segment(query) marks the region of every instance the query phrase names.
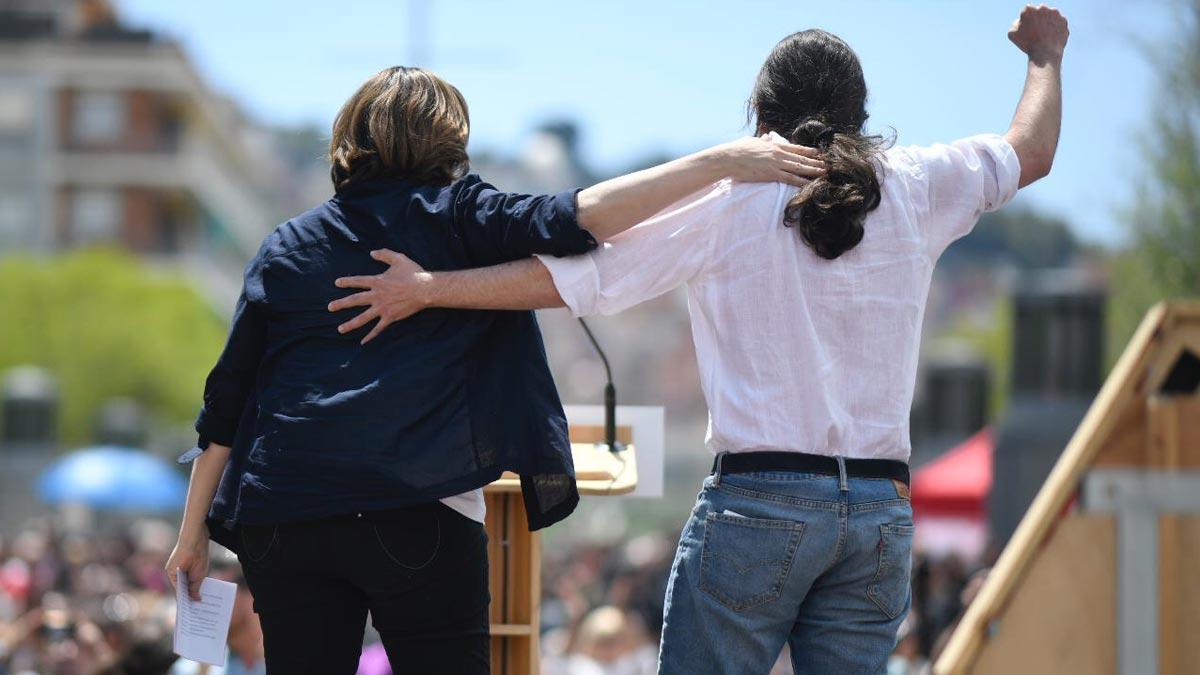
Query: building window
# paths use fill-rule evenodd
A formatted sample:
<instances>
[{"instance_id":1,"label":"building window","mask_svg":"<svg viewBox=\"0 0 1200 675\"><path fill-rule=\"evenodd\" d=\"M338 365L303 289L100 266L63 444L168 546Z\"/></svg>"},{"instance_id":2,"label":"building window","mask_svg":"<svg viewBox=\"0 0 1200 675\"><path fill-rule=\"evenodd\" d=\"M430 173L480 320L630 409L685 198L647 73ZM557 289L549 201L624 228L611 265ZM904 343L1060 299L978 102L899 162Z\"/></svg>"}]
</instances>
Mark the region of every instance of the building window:
<instances>
[{"instance_id":1,"label":"building window","mask_svg":"<svg viewBox=\"0 0 1200 675\"><path fill-rule=\"evenodd\" d=\"M32 222L33 214L31 197L28 191L23 191L6 186L0 189L0 249L22 245L36 224Z\"/></svg>"},{"instance_id":2,"label":"building window","mask_svg":"<svg viewBox=\"0 0 1200 675\"><path fill-rule=\"evenodd\" d=\"M125 98L118 92L109 92L82 91L75 93L73 115L72 119L74 140L85 143L115 143L120 141L123 137L127 112Z\"/></svg>"},{"instance_id":3,"label":"building window","mask_svg":"<svg viewBox=\"0 0 1200 675\"><path fill-rule=\"evenodd\" d=\"M35 101L31 92L27 89L4 84L0 88L0 133L6 134L27 134L33 129L35 114Z\"/></svg>"},{"instance_id":4,"label":"building window","mask_svg":"<svg viewBox=\"0 0 1200 675\"><path fill-rule=\"evenodd\" d=\"M36 100L30 90L0 79L0 174L9 180L16 178L24 180L31 172L30 161L33 160ZM9 190L12 185L5 185L2 190Z\"/></svg>"},{"instance_id":5,"label":"building window","mask_svg":"<svg viewBox=\"0 0 1200 675\"><path fill-rule=\"evenodd\" d=\"M72 242L77 245L85 245L98 242L112 241L118 238L123 212L120 195L116 190L90 188L77 190L73 195L72 206Z\"/></svg>"}]
</instances>

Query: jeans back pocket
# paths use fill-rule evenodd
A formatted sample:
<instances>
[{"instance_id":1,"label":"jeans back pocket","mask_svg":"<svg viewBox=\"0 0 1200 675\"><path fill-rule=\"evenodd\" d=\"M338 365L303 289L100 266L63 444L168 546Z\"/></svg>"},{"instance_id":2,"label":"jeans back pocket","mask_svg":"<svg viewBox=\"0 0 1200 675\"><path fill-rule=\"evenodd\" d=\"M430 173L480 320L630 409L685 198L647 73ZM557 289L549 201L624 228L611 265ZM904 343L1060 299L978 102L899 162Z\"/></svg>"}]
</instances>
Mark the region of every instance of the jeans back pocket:
<instances>
[{"instance_id":1,"label":"jeans back pocket","mask_svg":"<svg viewBox=\"0 0 1200 675\"><path fill-rule=\"evenodd\" d=\"M880 526L880 539L877 548L879 556L877 572L867 590L868 595L889 619L893 619L908 607L911 579L911 557L914 529L913 525L884 524Z\"/></svg>"},{"instance_id":2,"label":"jeans back pocket","mask_svg":"<svg viewBox=\"0 0 1200 675\"><path fill-rule=\"evenodd\" d=\"M734 611L744 611L776 600L780 595L804 530L804 523L782 520L770 520L723 514L709 513L705 523L698 588Z\"/></svg>"}]
</instances>

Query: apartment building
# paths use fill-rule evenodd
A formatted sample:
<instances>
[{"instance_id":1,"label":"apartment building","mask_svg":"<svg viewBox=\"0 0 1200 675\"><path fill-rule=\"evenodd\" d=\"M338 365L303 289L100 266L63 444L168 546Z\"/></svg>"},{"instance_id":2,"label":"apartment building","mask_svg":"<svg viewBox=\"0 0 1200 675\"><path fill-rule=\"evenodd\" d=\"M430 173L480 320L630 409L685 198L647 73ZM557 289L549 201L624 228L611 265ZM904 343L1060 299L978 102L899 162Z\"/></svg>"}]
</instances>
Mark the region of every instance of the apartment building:
<instances>
[{"instance_id":1,"label":"apartment building","mask_svg":"<svg viewBox=\"0 0 1200 675\"><path fill-rule=\"evenodd\" d=\"M273 135L249 122L233 104L208 88L178 44L153 32L126 26L107 0L0 0L0 250L58 251L96 244L114 244L151 259L182 263L210 279L219 297L230 294L222 280L250 258L266 231L280 220L287 210L288 170L272 151Z\"/></svg>"}]
</instances>

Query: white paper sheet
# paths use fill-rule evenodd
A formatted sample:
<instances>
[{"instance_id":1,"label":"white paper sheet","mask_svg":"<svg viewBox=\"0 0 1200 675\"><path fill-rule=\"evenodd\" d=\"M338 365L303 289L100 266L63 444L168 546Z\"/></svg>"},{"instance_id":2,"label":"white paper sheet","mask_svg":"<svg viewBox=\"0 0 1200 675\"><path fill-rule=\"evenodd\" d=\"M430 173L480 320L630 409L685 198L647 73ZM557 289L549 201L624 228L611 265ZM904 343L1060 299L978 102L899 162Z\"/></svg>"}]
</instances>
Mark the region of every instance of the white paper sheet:
<instances>
[{"instance_id":1,"label":"white paper sheet","mask_svg":"<svg viewBox=\"0 0 1200 675\"><path fill-rule=\"evenodd\" d=\"M237 588L236 584L207 577L201 581L201 601L193 601L188 593L188 581L185 573L179 569L177 585L177 612L174 639L174 652L182 657L195 661L223 667L227 656L227 640Z\"/></svg>"}]
</instances>

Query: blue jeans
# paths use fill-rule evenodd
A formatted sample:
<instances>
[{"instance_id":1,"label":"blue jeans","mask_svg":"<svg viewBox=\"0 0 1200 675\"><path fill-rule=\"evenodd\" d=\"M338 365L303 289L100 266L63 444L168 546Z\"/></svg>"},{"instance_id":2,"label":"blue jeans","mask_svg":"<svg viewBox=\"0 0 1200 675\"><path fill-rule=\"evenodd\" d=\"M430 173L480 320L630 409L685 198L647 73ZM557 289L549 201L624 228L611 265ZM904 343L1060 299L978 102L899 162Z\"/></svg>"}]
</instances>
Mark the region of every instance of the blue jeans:
<instances>
[{"instance_id":1,"label":"blue jeans","mask_svg":"<svg viewBox=\"0 0 1200 675\"><path fill-rule=\"evenodd\" d=\"M911 607L910 575L913 528L911 507L905 487L890 480L787 472L709 475L680 539L667 590L658 673L666 675L700 674L767 675L787 641L796 675L884 673L900 624Z\"/></svg>"}]
</instances>

